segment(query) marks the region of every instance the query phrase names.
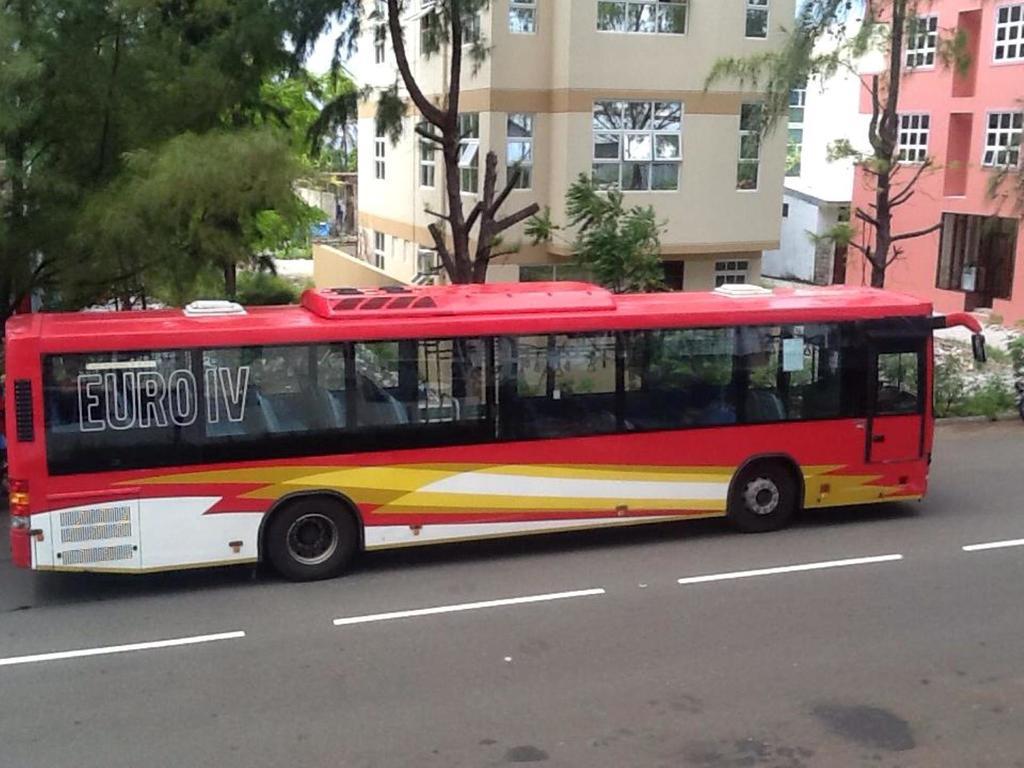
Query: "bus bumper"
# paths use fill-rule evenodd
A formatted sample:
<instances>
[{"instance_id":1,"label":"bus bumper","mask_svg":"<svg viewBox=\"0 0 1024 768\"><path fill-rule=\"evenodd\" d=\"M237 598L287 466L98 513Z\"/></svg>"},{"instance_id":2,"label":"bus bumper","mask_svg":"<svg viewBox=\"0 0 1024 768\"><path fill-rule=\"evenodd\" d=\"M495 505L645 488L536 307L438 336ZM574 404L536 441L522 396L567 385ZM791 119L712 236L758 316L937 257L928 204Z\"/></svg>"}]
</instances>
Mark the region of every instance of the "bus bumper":
<instances>
[{"instance_id":1,"label":"bus bumper","mask_svg":"<svg viewBox=\"0 0 1024 768\"><path fill-rule=\"evenodd\" d=\"M30 530L28 525L30 518L25 517L21 518L12 516L10 520L11 524L10 535L10 547L13 566L25 568L32 568L32 546ZM20 522L24 520L24 526Z\"/></svg>"}]
</instances>

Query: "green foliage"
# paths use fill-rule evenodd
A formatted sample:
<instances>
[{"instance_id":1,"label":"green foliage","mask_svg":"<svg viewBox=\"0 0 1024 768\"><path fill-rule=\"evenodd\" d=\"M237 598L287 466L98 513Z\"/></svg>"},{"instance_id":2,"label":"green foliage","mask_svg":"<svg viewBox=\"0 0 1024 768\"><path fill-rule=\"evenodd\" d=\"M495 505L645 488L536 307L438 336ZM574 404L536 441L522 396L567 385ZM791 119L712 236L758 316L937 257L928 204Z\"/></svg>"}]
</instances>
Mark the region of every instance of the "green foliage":
<instances>
[{"instance_id":1,"label":"green foliage","mask_svg":"<svg viewBox=\"0 0 1024 768\"><path fill-rule=\"evenodd\" d=\"M660 256L660 234L666 227L657 221L653 207L625 207L623 193L617 189L602 189L589 177L582 175L570 187L566 195L567 226L576 233L573 249L577 265L590 271L600 284L615 292L640 292L664 290L664 272ZM549 210L544 215L533 217L527 225L526 234L536 244L551 240L561 228L552 223Z\"/></svg>"},{"instance_id":2,"label":"green foliage","mask_svg":"<svg viewBox=\"0 0 1024 768\"><path fill-rule=\"evenodd\" d=\"M186 133L151 151L143 149L127 156L125 171L116 182L89 201L76 228L74 246L91 254L93 270L68 273L62 284L65 303L73 306L143 293L151 283L174 282L184 294L191 293L194 280L205 277L204 267L216 268L226 277L222 290L230 297L234 291L233 280L236 266L257 261L260 253L281 246L295 229L314 220L312 212L295 195L291 187L301 168L282 135L264 128L237 132L216 131L200 135Z\"/></svg>"},{"instance_id":3,"label":"green foliage","mask_svg":"<svg viewBox=\"0 0 1024 768\"><path fill-rule=\"evenodd\" d=\"M291 281L271 273L263 272L244 271L239 274L237 300L244 305L251 306L292 304L297 302L299 297L299 291Z\"/></svg>"},{"instance_id":4,"label":"green foliage","mask_svg":"<svg viewBox=\"0 0 1024 768\"><path fill-rule=\"evenodd\" d=\"M970 386L967 375L967 367L962 356L955 354L951 354L937 361L935 367L934 398L935 415L940 418L952 417L983 416L993 420L1002 414L1013 409L1015 405L1014 393L1003 376L997 372L986 376L979 386Z\"/></svg>"},{"instance_id":5,"label":"green foliage","mask_svg":"<svg viewBox=\"0 0 1024 768\"><path fill-rule=\"evenodd\" d=\"M1015 370L1024 374L1024 334L1011 340L1008 344L1008 350L1010 357L1011 363Z\"/></svg>"},{"instance_id":6,"label":"green foliage","mask_svg":"<svg viewBox=\"0 0 1024 768\"><path fill-rule=\"evenodd\" d=\"M319 10L297 0L267 3L263 0L134 0L127 2L12 0L0 5L0 152L5 160L4 178L0 180L0 285L5 316L21 297L41 287L49 291L52 300L66 307L143 287L153 281L137 271L157 259L174 260L164 270L173 275L186 262L183 276L191 281L199 273L193 253L182 253L148 235L140 239L114 230L118 221L136 224L132 232L207 230L211 219L193 208L198 224L184 217L181 199L197 180L180 174L181 191L162 184L166 199L153 198L154 187L146 188L146 216L125 196L142 185L139 169L150 159L165 154L176 137L213 135L219 152L249 128L286 124L291 117L288 87L277 87L275 76L296 66L298 55L286 46L285 33ZM245 196L276 198L276 191L257 189L261 183L275 183L263 170L246 177L241 168L229 178L238 188L224 191L226 198ZM219 255L218 261L233 259L238 236L220 238L233 253ZM194 239L207 254L218 238L208 234ZM243 134L236 139L251 149L251 140ZM250 222L238 224L243 230L257 228ZM214 227L221 236L230 225ZM203 172L195 161L188 168ZM294 162L283 166L294 174ZM224 166L211 154L212 165Z\"/></svg>"}]
</instances>

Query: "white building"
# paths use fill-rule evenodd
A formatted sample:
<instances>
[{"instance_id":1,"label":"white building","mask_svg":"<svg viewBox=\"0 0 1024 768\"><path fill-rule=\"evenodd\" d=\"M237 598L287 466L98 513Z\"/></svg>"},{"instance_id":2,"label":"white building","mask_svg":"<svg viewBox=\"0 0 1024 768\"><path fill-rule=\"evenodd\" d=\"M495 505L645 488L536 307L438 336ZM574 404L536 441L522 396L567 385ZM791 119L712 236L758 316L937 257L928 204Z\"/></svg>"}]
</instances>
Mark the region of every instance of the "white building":
<instances>
[{"instance_id":1,"label":"white building","mask_svg":"<svg viewBox=\"0 0 1024 768\"><path fill-rule=\"evenodd\" d=\"M817 238L833 229L839 221L849 220L854 180L854 163L850 160L828 161L829 147L838 140L847 139L856 147L865 148L867 129L865 117L859 110L862 85L856 73L849 70L841 70L828 80L812 79L805 89L795 90L791 96L789 131L790 149L784 197L780 249L765 252L763 258L763 275L825 285L845 282L845 250ZM850 35L857 33L851 22Z\"/></svg>"}]
</instances>

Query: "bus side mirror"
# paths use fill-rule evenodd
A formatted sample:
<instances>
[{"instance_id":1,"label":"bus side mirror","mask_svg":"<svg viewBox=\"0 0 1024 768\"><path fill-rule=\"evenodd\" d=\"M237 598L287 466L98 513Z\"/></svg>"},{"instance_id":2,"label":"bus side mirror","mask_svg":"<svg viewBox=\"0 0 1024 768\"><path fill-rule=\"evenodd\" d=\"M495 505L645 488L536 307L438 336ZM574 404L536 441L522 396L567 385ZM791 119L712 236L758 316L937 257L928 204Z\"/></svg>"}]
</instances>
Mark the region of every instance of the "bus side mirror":
<instances>
[{"instance_id":1,"label":"bus side mirror","mask_svg":"<svg viewBox=\"0 0 1024 768\"><path fill-rule=\"evenodd\" d=\"M987 362L986 341L984 335L980 333L972 334L972 350L975 361L982 364Z\"/></svg>"}]
</instances>

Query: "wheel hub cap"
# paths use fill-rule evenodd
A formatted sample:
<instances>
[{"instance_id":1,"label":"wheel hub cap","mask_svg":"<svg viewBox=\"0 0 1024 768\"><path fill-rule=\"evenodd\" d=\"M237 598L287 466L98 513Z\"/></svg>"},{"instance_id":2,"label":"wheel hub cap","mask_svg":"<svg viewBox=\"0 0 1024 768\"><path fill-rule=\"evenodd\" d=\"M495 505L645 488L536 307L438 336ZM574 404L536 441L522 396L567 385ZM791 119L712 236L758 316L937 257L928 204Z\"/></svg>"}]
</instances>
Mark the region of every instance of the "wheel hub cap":
<instances>
[{"instance_id":1,"label":"wheel hub cap","mask_svg":"<svg viewBox=\"0 0 1024 768\"><path fill-rule=\"evenodd\" d=\"M747 484L744 493L744 500L747 507L751 512L760 516L770 515L778 508L780 497L779 490L773 481L767 478L758 478Z\"/></svg>"}]
</instances>

